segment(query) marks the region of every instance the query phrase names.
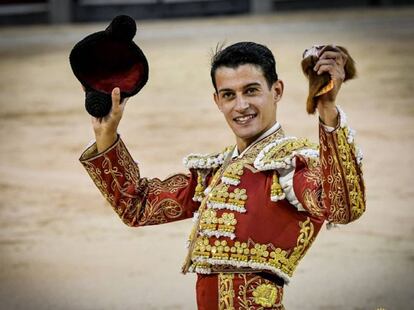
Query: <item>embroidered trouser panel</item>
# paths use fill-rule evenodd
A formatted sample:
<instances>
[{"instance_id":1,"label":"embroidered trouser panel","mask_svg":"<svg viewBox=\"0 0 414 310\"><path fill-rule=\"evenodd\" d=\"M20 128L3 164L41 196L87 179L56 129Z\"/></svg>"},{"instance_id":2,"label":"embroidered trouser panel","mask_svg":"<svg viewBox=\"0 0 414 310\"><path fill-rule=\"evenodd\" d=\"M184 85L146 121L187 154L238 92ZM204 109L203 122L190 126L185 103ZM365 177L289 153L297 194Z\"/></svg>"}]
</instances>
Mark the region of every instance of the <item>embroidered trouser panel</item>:
<instances>
[{"instance_id":1,"label":"embroidered trouser panel","mask_svg":"<svg viewBox=\"0 0 414 310\"><path fill-rule=\"evenodd\" d=\"M218 273L220 274L204 275L198 274L196 289L198 310L257 310L261 309L278 310L285 310L282 303L283 295L283 287L268 279L259 274L253 273Z\"/></svg>"}]
</instances>

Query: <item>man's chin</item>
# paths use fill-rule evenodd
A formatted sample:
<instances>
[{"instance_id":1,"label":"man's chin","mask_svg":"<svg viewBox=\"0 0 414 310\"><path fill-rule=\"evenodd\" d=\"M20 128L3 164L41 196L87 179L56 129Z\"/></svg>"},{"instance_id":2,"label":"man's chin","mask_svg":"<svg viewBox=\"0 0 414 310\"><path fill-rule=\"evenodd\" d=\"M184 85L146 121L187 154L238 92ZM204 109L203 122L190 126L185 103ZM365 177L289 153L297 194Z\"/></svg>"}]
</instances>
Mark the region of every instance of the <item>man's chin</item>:
<instances>
[{"instance_id":1,"label":"man's chin","mask_svg":"<svg viewBox=\"0 0 414 310\"><path fill-rule=\"evenodd\" d=\"M240 140L245 142L247 145L251 143L257 139L261 134L261 132L255 131L246 132L238 131L240 132L235 132L236 137Z\"/></svg>"}]
</instances>

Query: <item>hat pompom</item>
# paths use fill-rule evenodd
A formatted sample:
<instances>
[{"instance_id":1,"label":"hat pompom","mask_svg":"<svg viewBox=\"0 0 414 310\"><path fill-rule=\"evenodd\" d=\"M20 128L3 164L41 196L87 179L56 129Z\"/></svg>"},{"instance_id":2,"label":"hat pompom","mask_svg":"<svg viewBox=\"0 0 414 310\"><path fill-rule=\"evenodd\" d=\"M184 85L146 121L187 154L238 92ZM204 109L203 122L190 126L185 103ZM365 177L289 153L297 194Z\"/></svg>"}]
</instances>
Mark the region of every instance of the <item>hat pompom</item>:
<instances>
[{"instance_id":1,"label":"hat pompom","mask_svg":"<svg viewBox=\"0 0 414 310\"><path fill-rule=\"evenodd\" d=\"M107 94L101 92L91 91L87 91L86 94L85 103L85 107L88 113L93 116L98 118L103 117L109 114L110 110L111 110L112 104L111 96Z\"/></svg>"},{"instance_id":2,"label":"hat pompom","mask_svg":"<svg viewBox=\"0 0 414 310\"><path fill-rule=\"evenodd\" d=\"M112 36L117 39L123 40L126 41L131 41L135 35L137 29L135 20L130 17L126 15L119 15L114 18L111 23L106 29L105 31Z\"/></svg>"}]
</instances>

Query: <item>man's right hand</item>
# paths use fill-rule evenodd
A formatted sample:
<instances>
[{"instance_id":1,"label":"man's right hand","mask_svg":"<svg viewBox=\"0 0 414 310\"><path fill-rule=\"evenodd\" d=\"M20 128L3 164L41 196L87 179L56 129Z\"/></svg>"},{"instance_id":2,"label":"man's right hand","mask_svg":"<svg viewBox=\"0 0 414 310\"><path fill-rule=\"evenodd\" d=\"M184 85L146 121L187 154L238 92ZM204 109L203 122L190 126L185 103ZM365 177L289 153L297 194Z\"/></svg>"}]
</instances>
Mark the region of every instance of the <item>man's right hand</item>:
<instances>
[{"instance_id":1,"label":"man's right hand","mask_svg":"<svg viewBox=\"0 0 414 310\"><path fill-rule=\"evenodd\" d=\"M93 129L95 134L97 149L99 153L104 151L114 144L117 138L117 129L123 114L123 112L127 99L126 97L121 103L120 98L120 89L117 87L112 90L111 96L112 98L112 106L111 110L107 116L100 118L92 117L92 121Z\"/></svg>"}]
</instances>

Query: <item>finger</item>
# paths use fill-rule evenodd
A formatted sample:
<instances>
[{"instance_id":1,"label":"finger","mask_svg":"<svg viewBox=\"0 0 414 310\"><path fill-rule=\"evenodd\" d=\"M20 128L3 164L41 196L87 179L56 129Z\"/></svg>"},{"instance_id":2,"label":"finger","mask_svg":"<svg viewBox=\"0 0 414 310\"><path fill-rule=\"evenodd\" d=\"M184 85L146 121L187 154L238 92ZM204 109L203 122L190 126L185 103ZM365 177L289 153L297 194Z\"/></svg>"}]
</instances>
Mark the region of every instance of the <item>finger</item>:
<instances>
[{"instance_id":1,"label":"finger","mask_svg":"<svg viewBox=\"0 0 414 310\"><path fill-rule=\"evenodd\" d=\"M329 51L325 51L319 58L319 60L326 59L333 59L339 64L344 63L344 61L343 56L341 52Z\"/></svg>"},{"instance_id":2,"label":"finger","mask_svg":"<svg viewBox=\"0 0 414 310\"><path fill-rule=\"evenodd\" d=\"M115 87L112 91L111 95L112 103L112 112L117 113L119 111L120 107L120 91L119 87Z\"/></svg>"},{"instance_id":3,"label":"finger","mask_svg":"<svg viewBox=\"0 0 414 310\"><path fill-rule=\"evenodd\" d=\"M334 71L334 67L330 64L324 64L320 66L317 72L318 76L319 75L323 73L328 72L331 76L332 78Z\"/></svg>"},{"instance_id":4,"label":"finger","mask_svg":"<svg viewBox=\"0 0 414 310\"><path fill-rule=\"evenodd\" d=\"M316 64L313 69L315 70L313 71L318 71L320 67L320 66L325 65L329 65L333 66L337 64L336 63L334 59L321 59L323 60L319 60Z\"/></svg>"},{"instance_id":5,"label":"finger","mask_svg":"<svg viewBox=\"0 0 414 310\"><path fill-rule=\"evenodd\" d=\"M321 65L317 73L319 75L320 75L324 73L329 73L331 79L335 81L343 81L345 78L345 74L344 70L340 70L337 66L327 65Z\"/></svg>"}]
</instances>

